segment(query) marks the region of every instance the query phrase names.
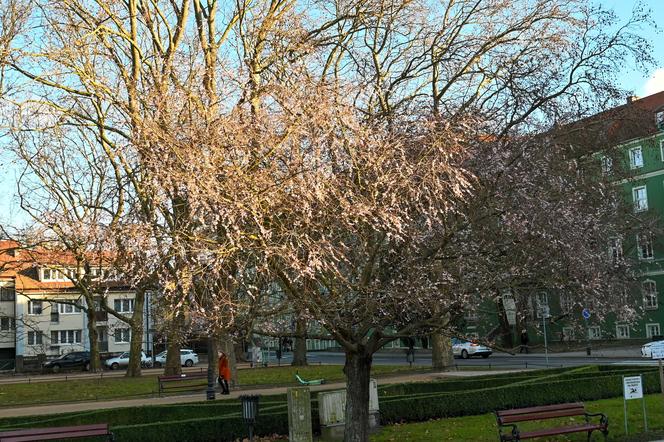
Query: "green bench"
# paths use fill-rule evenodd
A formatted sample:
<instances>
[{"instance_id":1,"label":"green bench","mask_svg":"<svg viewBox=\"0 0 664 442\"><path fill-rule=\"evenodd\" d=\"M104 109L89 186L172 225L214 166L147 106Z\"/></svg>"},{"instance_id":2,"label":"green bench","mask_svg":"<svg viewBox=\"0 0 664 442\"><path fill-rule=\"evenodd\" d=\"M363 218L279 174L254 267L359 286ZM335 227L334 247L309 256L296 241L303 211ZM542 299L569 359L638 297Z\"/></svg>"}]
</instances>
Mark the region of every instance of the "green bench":
<instances>
[{"instance_id":1,"label":"green bench","mask_svg":"<svg viewBox=\"0 0 664 442\"><path fill-rule=\"evenodd\" d=\"M320 379L307 381L302 379L299 375L300 374L295 374L296 379L297 379L300 384L309 386L312 385L318 385L325 384L325 379Z\"/></svg>"}]
</instances>

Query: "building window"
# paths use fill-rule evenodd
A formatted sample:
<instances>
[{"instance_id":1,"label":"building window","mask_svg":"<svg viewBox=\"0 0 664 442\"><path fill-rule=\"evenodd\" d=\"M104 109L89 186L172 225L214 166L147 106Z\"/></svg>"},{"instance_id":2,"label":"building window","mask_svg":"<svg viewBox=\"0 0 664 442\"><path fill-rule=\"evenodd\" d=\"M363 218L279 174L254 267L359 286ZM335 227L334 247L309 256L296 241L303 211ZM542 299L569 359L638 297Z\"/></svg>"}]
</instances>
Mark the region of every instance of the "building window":
<instances>
[{"instance_id":1,"label":"building window","mask_svg":"<svg viewBox=\"0 0 664 442\"><path fill-rule=\"evenodd\" d=\"M655 117L656 125L658 129L664 130L664 110L662 110L655 113Z\"/></svg>"},{"instance_id":2,"label":"building window","mask_svg":"<svg viewBox=\"0 0 664 442\"><path fill-rule=\"evenodd\" d=\"M40 315L42 314L43 306L43 302L40 300L36 301L29 301L28 304L28 314L35 315Z\"/></svg>"},{"instance_id":3,"label":"building window","mask_svg":"<svg viewBox=\"0 0 664 442\"><path fill-rule=\"evenodd\" d=\"M574 304L573 298L571 294L567 293L562 293L560 296L560 302L561 312L564 313L569 313L572 311Z\"/></svg>"},{"instance_id":4,"label":"building window","mask_svg":"<svg viewBox=\"0 0 664 442\"><path fill-rule=\"evenodd\" d=\"M612 170L612 158L607 156L603 156L601 160L601 166L602 172L605 176L606 175L610 174Z\"/></svg>"},{"instance_id":5,"label":"building window","mask_svg":"<svg viewBox=\"0 0 664 442\"><path fill-rule=\"evenodd\" d=\"M15 301L15 291L14 287L0 287L0 301Z\"/></svg>"},{"instance_id":6,"label":"building window","mask_svg":"<svg viewBox=\"0 0 664 442\"><path fill-rule=\"evenodd\" d=\"M82 336L82 330L60 330L58 331L51 331L51 344L80 344Z\"/></svg>"},{"instance_id":7,"label":"building window","mask_svg":"<svg viewBox=\"0 0 664 442\"><path fill-rule=\"evenodd\" d=\"M73 269L64 269L46 268L42 268L42 281L69 281L69 279L73 273Z\"/></svg>"},{"instance_id":8,"label":"building window","mask_svg":"<svg viewBox=\"0 0 664 442\"><path fill-rule=\"evenodd\" d=\"M652 235L648 233L637 235L637 251L639 259L644 260L652 259L654 255L653 252Z\"/></svg>"},{"instance_id":9,"label":"building window","mask_svg":"<svg viewBox=\"0 0 664 442\"><path fill-rule=\"evenodd\" d=\"M114 300L114 308L117 312L122 313L132 313L134 310L134 299L118 299Z\"/></svg>"},{"instance_id":10,"label":"building window","mask_svg":"<svg viewBox=\"0 0 664 442\"><path fill-rule=\"evenodd\" d=\"M664 139L662 140L660 140L660 153L662 161L664 162Z\"/></svg>"},{"instance_id":11,"label":"building window","mask_svg":"<svg viewBox=\"0 0 664 442\"><path fill-rule=\"evenodd\" d=\"M28 334L28 345L42 345L43 341L43 332L39 331L35 332L36 331L29 331Z\"/></svg>"},{"instance_id":12,"label":"building window","mask_svg":"<svg viewBox=\"0 0 664 442\"><path fill-rule=\"evenodd\" d=\"M619 324L617 325L616 326L616 338L619 339L629 339L630 337L629 325Z\"/></svg>"},{"instance_id":13,"label":"building window","mask_svg":"<svg viewBox=\"0 0 664 442\"><path fill-rule=\"evenodd\" d=\"M632 189L633 193L634 210L637 212L644 211L648 209L647 191L645 186L640 186Z\"/></svg>"},{"instance_id":14,"label":"building window","mask_svg":"<svg viewBox=\"0 0 664 442\"><path fill-rule=\"evenodd\" d=\"M122 329L115 329L114 332L114 339L116 343L129 343L130 341L130 329L128 328L124 328Z\"/></svg>"},{"instance_id":15,"label":"building window","mask_svg":"<svg viewBox=\"0 0 664 442\"><path fill-rule=\"evenodd\" d=\"M10 323L10 318L8 317L4 317L0 318L0 331L9 331L11 326Z\"/></svg>"},{"instance_id":16,"label":"building window","mask_svg":"<svg viewBox=\"0 0 664 442\"><path fill-rule=\"evenodd\" d=\"M57 309L60 314L77 314L81 312L81 308L75 305L67 303L58 302L57 305Z\"/></svg>"},{"instance_id":17,"label":"building window","mask_svg":"<svg viewBox=\"0 0 664 442\"><path fill-rule=\"evenodd\" d=\"M639 146L629 150L630 167L633 169L643 167L643 161L642 150L641 146Z\"/></svg>"},{"instance_id":18,"label":"building window","mask_svg":"<svg viewBox=\"0 0 664 442\"><path fill-rule=\"evenodd\" d=\"M599 326L591 326L589 327L588 328L588 335L589 339L594 340L602 339L601 338L601 331Z\"/></svg>"},{"instance_id":19,"label":"building window","mask_svg":"<svg viewBox=\"0 0 664 442\"><path fill-rule=\"evenodd\" d=\"M660 324L658 323L648 323L650 324L646 324L646 334L647 338L651 338L656 336L660 336Z\"/></svg>"},{"instance_id":20,"label":"building window","mask_svg":"<svg viewBox=\"0 0 664 442\"><path fill-rule=\"evenodd\" d=\"M651 280L647 280L642 283L642 290L644 302L644 307L649 310L653 310L658 308L658 298L657 294L656 283Z\"/></svg>"},{"instance_id":21,"label":"building window","mask_svg":"<svg viewBox=\"0 0 664 442\"><path fill-rule=\"evenodd\" d=\"M619 262L623 259L623 255L622 238L611 238L609 246L609 254L610 258L614 264Z\"/></svg>"},{"instance_id":22,"label":"building window","mask_svg":"<svg viewBox=\"0 0 664 442\"><path fill-rule=\"evenodd\" d=\"M562 337L563 341L573 341L575 338L575 332L573 327L563 327L562 332Z\"/></svg>"},{"instance_id":23,"label":"building window","mask_svg":"<svg viewBox=\"0 0 664 442\"><path fill-rule=\"evenodd\" d=\"M43 341L43 333L40 331L34 332L36 331L29 331L28 334L28 345L42 345Z\"/></svg>"}]
</instances>

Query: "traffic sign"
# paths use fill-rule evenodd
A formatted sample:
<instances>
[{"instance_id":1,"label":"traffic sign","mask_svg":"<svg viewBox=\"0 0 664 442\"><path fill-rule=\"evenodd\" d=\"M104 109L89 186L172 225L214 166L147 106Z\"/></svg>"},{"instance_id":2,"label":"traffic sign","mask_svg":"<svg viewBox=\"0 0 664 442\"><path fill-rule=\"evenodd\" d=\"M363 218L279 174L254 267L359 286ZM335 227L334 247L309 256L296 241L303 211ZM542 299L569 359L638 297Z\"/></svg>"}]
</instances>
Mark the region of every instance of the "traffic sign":
<instances>
[{"instance_id":1,"label":"traffic sign","mask_svg":"<svg viewBox=\"0 0 664 442\"><path fill-rule=\"evenodd\" d=\"M643 399L643 393L641 376L632 376L623 378L624 394L625 400L638 399Z\"/></svg>"},{"instance_id":2,"label":"traffic sign","mask_svg":"<svg viewBox=\"0 0 664 442\"><path fill-rule=\"evenodd\" d=\"M589 310L590 309L584 308L582 311L582 315L584 319L588 320L590 318L591 314Z\"/></svg>"}]
</instances>

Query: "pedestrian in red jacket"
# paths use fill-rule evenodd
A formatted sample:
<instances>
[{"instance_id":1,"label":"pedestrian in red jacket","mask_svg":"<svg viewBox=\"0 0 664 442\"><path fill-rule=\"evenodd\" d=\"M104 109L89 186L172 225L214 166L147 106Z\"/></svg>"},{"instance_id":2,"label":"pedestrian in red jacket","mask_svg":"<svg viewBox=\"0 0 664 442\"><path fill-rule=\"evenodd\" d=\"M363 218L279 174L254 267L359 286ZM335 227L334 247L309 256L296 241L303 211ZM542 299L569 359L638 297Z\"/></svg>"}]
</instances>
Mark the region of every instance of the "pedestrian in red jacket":
<instances>
[{"instance_id":1,"label":"pedestrian in red jacket","mask_svg":"<svg viewBox=\"0 0 664 442\"><path fill-rule=\"evenodd\" d=\"M222 394L229 394L229 381L231 376L230 371L229 362L227 356L224 352L221 352L219 357L218 364L218 369L219 373L218 382L220 383L222 390Z\"/></svg>"}]
</instances>

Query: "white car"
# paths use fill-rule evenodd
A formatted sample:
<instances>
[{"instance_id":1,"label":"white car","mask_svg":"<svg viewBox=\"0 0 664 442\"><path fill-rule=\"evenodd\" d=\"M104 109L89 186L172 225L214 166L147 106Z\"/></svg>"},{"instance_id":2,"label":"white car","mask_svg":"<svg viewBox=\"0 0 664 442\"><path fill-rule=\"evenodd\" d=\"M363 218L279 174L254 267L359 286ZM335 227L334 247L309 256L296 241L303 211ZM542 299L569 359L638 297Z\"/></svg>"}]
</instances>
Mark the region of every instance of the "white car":
<instances>
[{"instance_id":1,"label":"white car","mask_svg":"<svg viewBox=\"0 0 664 442\"><path fill-rule=\"evenodd\" d=\"M642 357L648 358L652 358L652 352L651 348L653 345L662 346L664 345L664 341L655 341L647 343L641 347L641 353Z\"/></svg>"},{"instance_id":2,"label":"white car","mask_svg":"<svg viewBox=\"0 0 664 442\"><path fill-rule=\"evenodd\" d=\"M488 358L492 353L492 349L474 342L453 338L452 341L453 356L462 358L467 359L473 356L480 356L484 358Z\"/></svg>"},{"instance_id":3,"label":"white car","mask_svg":"<svg viewBox=\"0 0 664 442\"><path fill-rule=\"evenodd\" d=\"M193 350L189 349L181 349L180 352L181 365L183 366L190 367L199 362L198 356ZM163 351L155 357L155 365L159 367L165 365L167 356L167 351Z\"/></svg>"},{"instance_id":4,"label":"white car","mask_svg":"<svg viewBox=\"0 0 664 442\"><path fill-rule=\"evenodd\" d=\"M118 368L123 367L127 367L129 363L130 354L129 352L125 352L120 355L116 357L111 358L104 361L104 365L112 370L120 369ZM144 352L141 352L141 367L152 367L152 359L147 356Z\"/></svg>"}]
</instances>

